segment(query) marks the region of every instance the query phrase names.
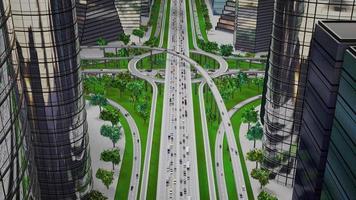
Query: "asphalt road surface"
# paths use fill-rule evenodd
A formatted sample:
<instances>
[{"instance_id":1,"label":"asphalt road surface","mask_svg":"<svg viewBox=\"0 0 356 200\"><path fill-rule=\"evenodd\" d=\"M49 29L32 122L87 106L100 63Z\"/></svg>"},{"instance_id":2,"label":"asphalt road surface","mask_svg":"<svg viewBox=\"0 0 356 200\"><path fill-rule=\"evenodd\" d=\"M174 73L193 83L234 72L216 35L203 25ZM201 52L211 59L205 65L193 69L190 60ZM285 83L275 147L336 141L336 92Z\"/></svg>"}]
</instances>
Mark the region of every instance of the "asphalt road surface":
<instances>
[{"instance_id":1,"label":"asphalt road surface","mask_svg":"<svg viewBox=\"0 0 356 200\"><path fill-rule=\"evenodd\" d=\"M172 55L168 55L165 80L163 118L162 125L161 142L157 193L157 199L199 199L199 191L197 165L195 138L195 134L192 98L191 79L190 68L189 64L176 56ZM187 27L185 11L185 1L177 0L172 0L171 4L170 23L168 48L183 55L188 55L188 44Z\"/></svg>"}]
</instances>

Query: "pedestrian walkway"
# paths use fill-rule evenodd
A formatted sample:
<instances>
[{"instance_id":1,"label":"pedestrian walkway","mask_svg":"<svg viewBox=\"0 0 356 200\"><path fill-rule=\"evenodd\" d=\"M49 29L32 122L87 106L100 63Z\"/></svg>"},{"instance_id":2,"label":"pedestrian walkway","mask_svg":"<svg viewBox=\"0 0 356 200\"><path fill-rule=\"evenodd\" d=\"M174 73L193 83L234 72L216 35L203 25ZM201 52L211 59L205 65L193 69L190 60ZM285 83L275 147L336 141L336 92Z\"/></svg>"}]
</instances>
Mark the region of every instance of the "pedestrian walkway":
<instances>
[{"instance_id":1,"label":"pedestrian walkway","mask_svg":"<svg viewBox=\"0 0 356 200\"><path fill-rule=\"evenodd\" d=\"M292 188L281 185L272 180L270 180L270 182L266 185L264 189L272 194L274 194L278 199L283 200L288 200L292 199L292 195L293 191ZM253 141L249 141L246 137L247 130L247 125L248 124L244 123L240 126L239 138L240 136L240 142L243 152L244 157L246 158L246 153L251 150L253 149ZM250 176L251 187L252 187L255 198L256 200L258 195L261 191L260 186L258 180L254 179ZM249 173L256 167L255 162L253 162L246 160L246 166ZM256 141L256 148L262 148L262 142L260 141ZM256 110L260 111L260 107L259 105L256 109Z\"/></svg>"},{"instance_id":2,"label":"pedestrian walkway","mask_svg":"<svg viewBox=\"0 0 356 200\"><path fill-rule=\"evenodd\" d=\"M112 143L110 139L106 138L100 134L100 129L102 125L106 124L110 125L110 122L104 121L99 118L100 112L98 106L90 106L87 102L86 107L88 127L89 141L91 147L96 147L90 149L90 152L93 176L93 189L101 192L109 199L114 199L117 184L122 162L121 161L119 165L115 166L114 177L113 183L110 186L108 190L101 180L97 179L95 176L97 169L102 168L108 170L112 170L112 164L109 162L105 162L100 160L100 155L102 151L112 148ZM125 135L123 131L121 138L115 146L119 149L121 160L124 155L123 155L125 147Z\"/></svg>"}]
</instances>

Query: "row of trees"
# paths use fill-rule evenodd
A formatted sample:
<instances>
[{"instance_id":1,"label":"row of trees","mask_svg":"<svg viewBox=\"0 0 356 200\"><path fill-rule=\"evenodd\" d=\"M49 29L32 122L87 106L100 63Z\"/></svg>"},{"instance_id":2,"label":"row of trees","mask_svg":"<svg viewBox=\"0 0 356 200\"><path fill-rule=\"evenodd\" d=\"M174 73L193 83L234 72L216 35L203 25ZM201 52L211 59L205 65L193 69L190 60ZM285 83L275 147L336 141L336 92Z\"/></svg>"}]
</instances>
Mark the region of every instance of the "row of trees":
<instances>
[{"instance_id":1,"label":"row of trees","mask_svg":"<svg viewBox=\"0 0 356 200\"><path fill-rule=\"evenodd\" d=\"M246 159L257 164L250 174L252 178L258 180L260 184L260 189L262 189L269 183L271 172L267 169L262 168L258 166L263 162L264 154L264 150L256 148L256 141L262 139L263 135L263 130L259 121L258 120L258 112L252 107L243 111L242 116L242 122L248 124L248 130L246 134L246 138L250 141L253 141L253 149L246 153ZM262 190L258 196L258 200L277 200L276 197L263 190Z\"/></svg>"},{"instance_id":2,"label":"row of trees","mask_svg":"<svg viewBox=\"0 0 356 200\"><path fill-rule=\"evenodd\" d=\"M232 55L233 49L234 49L232 45L230 44L224 44L219 46L218 43L209 41L205 41L204 39L199 39L198 42L199 47L203 50L210 53L220 53L220 55L227 57Z\"/></svg>"}]
</instances>

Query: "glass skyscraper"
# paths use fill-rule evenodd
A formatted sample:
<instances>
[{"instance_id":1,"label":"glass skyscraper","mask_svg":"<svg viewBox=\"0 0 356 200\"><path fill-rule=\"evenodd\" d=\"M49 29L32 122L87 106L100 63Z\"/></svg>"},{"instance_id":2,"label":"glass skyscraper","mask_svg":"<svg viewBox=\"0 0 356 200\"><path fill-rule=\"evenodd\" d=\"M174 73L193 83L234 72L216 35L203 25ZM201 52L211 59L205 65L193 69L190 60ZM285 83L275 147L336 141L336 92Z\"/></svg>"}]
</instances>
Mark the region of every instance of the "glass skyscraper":
<instances>
[{"instance_id":1,"label":"glass skyscraper","mask_svg":"<svg viewBox=\"0 0 356 200\"><path fill-rule=\"evenodd\" d=\"M278 182L287 185L292 185L294 180L296 163L296 153L298 146L304 94L306 74L308 67L308 57L310 42L316 22L322 19L346 19L344 20L356 19L356 0L276 0L273 24L271 44L269 54L269 63L266 69L266 82L263 95L263 103L261 112L264 124L264 130L263 147L265 151L264 167L270 169Z\"/></svg>"},{"instance_id":2,"label":"glass skyscraper","mask_svg":"<svg viewBox=\"0 0 356 200\"><path fill-rule=\"evenodd\" d=\"M13 25L12 22L9 1L5 0L0 2L0 53L1 51L0 64L0 199L12 200L13 199L26 199L31 196L36 198L37 192L36 172L34 170L33 155L31 151L29 140L29 126L26 117L25 102L24 95L21 88L20 80L19 66L12 63L12 58L16 58L16 51L13 55L12 51L15 41L14 34L11 30Z\"/></svg>"},{"instance_id":3,"label":"glass skyscraper","mask_svg":"<svg viewBox=\"0 0 356 200\"><path fill-rule=\"evenodd\" d=\"M41 199L78 199L83 197L91 190L91 170L85 109L85 104L83 96L79 57L79 45L75 5L75 0L58 1L54 0L11 0L11 9L14 25L13 30L16 35L16 43L18 55L18 59L13 59L16 65L20 67L28 114L28 121L31 128L31 139L33 146Z\"/></svg>"}]
</instances>

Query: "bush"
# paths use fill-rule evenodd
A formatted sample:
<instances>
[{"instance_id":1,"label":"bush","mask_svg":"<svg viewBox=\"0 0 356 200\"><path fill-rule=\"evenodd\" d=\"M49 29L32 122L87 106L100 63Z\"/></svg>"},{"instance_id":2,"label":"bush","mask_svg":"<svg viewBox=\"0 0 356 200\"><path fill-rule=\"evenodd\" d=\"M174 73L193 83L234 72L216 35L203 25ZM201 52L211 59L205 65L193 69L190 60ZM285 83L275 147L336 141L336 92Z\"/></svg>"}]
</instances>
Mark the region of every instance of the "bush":
<instances>
[{"instance_id":1,"label":"bush","mask_svg":"<svg viewBox=\"0 0 356 200\"><path fill-rule=\"evenodd\" d=\"M265 191L261 191L258 196L257 199L260 200L278 200L278 198L273 195L272 195L269 193Z\"/></svg>"},{"instance_id":2,"label":"bush","mask_svg":"<svg viewBox=\"0 0 356 200\"><path fill-rule=\"evenodd\" d=\"M101 168L99 168L96 173L96 178L100 179L107 188L108 190L109 188L109 187L112 183L114 178L113 177L114 173L113 171L109 171Z\"/></svg>"},{"instance_id":3,"label":"bush","mask_svg":"<svg viewBox=\"0 0 356 200\"><path fill-rule=\"evenodd\" d=\"M106 200L109 199L100 192L96 190L92 190L89 194L88 196L89 200Z\"/></svg>"}]
</instances>

